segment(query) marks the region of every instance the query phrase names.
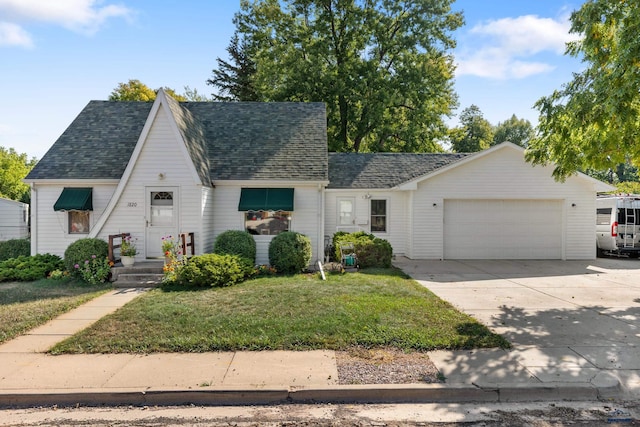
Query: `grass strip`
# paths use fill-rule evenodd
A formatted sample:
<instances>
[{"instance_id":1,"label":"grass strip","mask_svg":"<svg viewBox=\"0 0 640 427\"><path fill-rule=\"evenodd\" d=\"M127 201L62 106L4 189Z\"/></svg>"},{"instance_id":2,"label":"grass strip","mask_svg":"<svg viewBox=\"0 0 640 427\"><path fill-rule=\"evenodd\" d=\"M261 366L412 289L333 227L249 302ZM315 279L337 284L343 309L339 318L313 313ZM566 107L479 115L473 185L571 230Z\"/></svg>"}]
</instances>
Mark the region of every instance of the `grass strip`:
<instances>
[{"instance_id":1,"label":"grass strip","mask_svg":"<svg viewBox=\"0 0 640 427\"><path fill-rule=\"evenodd\" d=\"M44 279L32 282L18 282L0 283L0 344L25 333L30 330L41 325L58 316L69 311L94 298L107 292L111 288L110 284L94 286L68 280L51 280Z\"/></svg>"}]
</instances>

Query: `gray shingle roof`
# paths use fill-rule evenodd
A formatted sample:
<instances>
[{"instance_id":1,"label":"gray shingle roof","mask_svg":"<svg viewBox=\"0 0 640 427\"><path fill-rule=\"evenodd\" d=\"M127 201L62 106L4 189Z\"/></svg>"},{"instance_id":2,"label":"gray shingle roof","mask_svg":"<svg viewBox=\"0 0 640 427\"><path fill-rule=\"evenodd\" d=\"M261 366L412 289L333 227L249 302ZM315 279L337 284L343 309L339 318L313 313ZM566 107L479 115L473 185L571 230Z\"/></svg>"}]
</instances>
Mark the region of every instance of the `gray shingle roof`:
<instances>
[{"instance_id":1,"label":"gray shingle roof","mask_svg":"<svg viewBox=\"0 0 640 427\"><path fill-rule=\"evenodd\" d=\"M211 179L216 180L307 180L328 181L327 160L327 137L325 107L324 103L263 103L245 102L223 103L203 103L199 102L182 104L201 120L206 130L206 137L211 165Z\"/></svg>"},{"instance_id":2,"label":"gray shingle roof","mask_svg":"<svg viewBox=\"0 0 640 427\"><path fill-rule=\"evenodd\" d=\"M435 171L443 167L458 161L470 154L451 154L433 153L425 154L403 153L329 153L329 175L330 183L328 187L336 189L343 188L381 189L390 188Z\"/></svg>"},{"instance_id":3,"label":"gray shingle roof","mask_svg":"<svg viewBox=\"0 0 640 427\"><path fill-rule=\"evenodd\" d=\"M175 119L200 178L206 183L210 180L283 180L328 181L325 105L321 103L250 103L178 102L167 96L169 109ZM118 179L122 176L152 107L152 103L137 102L91 101L28 175L25 179Z\"/></svg>"},{"instance_id":4,"label":"gray shingle roof","mask_svg":"<svg viewBox=\"0 0 640 427\"><path fill-rule=\"evenodd\" d=\"M82 111L26 177L26 179L120 179L130 158L148 115L152 107L152 103L134 102L91 101Z\"/></svg>"}]
</instances>

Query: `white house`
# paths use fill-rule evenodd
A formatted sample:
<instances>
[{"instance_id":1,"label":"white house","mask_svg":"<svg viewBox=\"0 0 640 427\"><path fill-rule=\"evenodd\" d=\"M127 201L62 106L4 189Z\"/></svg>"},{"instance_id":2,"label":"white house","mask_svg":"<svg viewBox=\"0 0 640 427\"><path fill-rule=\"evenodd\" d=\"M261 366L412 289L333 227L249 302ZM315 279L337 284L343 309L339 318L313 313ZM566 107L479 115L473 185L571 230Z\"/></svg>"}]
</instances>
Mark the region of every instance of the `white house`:
<instances>
[{"instance_id":1,"label":"white house","mask_svg":"<svg viewBox=\"0 0 640 427\"><path fill-rule=\"evenodd\" d=\"M247 103L177 102L160 90L154 103L91 101L24 180L32 186L32 253L52 253L62 255L69 244L82 237L96 237L107 240L110 235L130 233L136 241L139 259L161 257L161 237L183 233L194 233L196 254L210 252L216 236L227 229L245 229L254 235L258 250L258 263L268 263L268 243L282 230L298 231L312 238L313 260L322 259L325 242L336 231L365 230L390 241L395 253L416 259L474 258L528 258L587 259L595 257L595 192L612 189L605 184L579 173L563 183L554 182L548 167L533 167L524 161L523 150L509 142L476 154L390 154L327 153L326 117L324 103Z\"/></svg>"},{"instance_id":2,"label":"white house","mask_svg":"<svg viewBox=\"0 0 640 427\"><path fill-rule=\"evenodd\" d=\"M12 239L21 239L29 237L28 221L29 209L29 205L24 203L4 198L0 198L0 241L4 241Z\"/></svg>"}]
</instances>

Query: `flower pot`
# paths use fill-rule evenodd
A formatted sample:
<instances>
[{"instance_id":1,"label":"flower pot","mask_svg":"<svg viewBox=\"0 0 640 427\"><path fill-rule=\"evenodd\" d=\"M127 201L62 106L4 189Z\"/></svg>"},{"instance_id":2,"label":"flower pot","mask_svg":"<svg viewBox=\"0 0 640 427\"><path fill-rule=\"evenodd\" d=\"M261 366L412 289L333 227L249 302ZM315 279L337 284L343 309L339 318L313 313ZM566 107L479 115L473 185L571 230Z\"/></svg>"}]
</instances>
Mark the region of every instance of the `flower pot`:
<instances>
[{"instance_id":1,"label":"flower pot","mask_svg":"<svg viewBox=\"0 0 640 427\"><path fill-rule=\"evenodd\" d=\"M125 267L129 267L133 266L135 262L135 258L132 256L121 256L121 261L123 266Z\"/></svg>"}]
</instances>

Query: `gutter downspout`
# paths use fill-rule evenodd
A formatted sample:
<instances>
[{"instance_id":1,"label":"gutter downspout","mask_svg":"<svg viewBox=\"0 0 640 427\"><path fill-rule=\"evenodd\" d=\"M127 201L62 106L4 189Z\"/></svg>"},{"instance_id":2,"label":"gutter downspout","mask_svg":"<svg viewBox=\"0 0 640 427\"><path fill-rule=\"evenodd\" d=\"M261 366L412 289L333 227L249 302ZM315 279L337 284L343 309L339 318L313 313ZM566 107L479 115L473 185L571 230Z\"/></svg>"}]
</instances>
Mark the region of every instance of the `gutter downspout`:
<instances>
[{"instance_id":1,"label":"gutter downspout","mask_svg":"<svg viewBox=\"0 0 640 427\"><path fill-rule=\"evenodd\" d=\"M37 197L37 192L33 181L30 185L30 191L31 195L29 211L30 231L31 247L30 251L32 256L37 254L37 240L38 236L37 231L37 208L38 204Z\"/></svg>"}]
</instances>

